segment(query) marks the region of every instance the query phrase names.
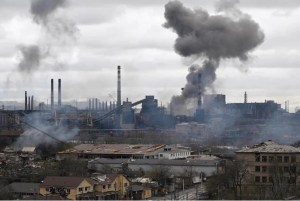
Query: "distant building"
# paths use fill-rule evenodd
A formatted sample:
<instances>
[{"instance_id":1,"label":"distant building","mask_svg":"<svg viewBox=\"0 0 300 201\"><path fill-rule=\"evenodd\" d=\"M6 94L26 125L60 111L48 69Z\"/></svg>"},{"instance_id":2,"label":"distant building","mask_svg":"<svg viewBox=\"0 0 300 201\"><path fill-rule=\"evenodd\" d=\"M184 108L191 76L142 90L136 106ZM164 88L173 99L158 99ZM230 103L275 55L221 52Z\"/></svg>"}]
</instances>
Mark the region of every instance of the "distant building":
<instances>
[{"instance_id":1,"label":"distant building","mask_svg":"<svg viewBox=\"0 0 300 201\"><path fill-rule=\"evenodd\" d=\"M223 160L218 159L214 160L191 160L193 159L185 160L173 160L163 159L159 160L155 159L138 159L134 160L122 159L114 159L98 158L88 162L88 169L96 171L100 171L104 168L108 166L112 169L117 171L121 169L125 164L130 170L137 171L143 170L145 172L150 172L154 170L152 169L157 169L161 168L168 169L173 175L178 176L187 173L193 173L199 175L203 172L206 176L210 176L216 173L223 172L224 165Z\"/></svg>"},{"instance_id":2,"label":"distant building","mask_svg":"<svg viewBox=\"0 0 300 201\"><path fill-rule=\"evenodd\" d=\"M275 101L270 100L262 103L234 103L226 104L226 113L229 114L238 116L245 117L260 119L265 119L273 117L275 114L281 111L281 105L274 102Z\"/></svg>"},{"instance_id":3,"label":"distant building","mask_svg":"<svg viewBox=\"0 0 300 201\"><path fill-rule=\"evenodd\" d=\"M61 160L65 158L82 159L104 158L108 158L115 159L113 158L138 159L159 159L163 158L174 159L185 158L190 156L191 152L189 148L185 148L173 146L168 146L164 144L158 144L154 145L148 144L137 144L133 145L129 144L97 144L99 145L91 144L81 144L73 148L60 152L56 153L56 159Z\"/></svg>"},{"instance_id":4,"label":"distant building","mask_svg":"<svg viewBox=\"0 0 300 201\"><path fill-rule=\"evenodd\" d=\"M186 149L181 148L177 148L170 146L165 146L163 150L163 151L158 153L158 158L161 159L171 159L169 160L176 159L183 159L189 157L191 155L191 151L190 148L184 148Z\"/></svg>"}]
</instances>

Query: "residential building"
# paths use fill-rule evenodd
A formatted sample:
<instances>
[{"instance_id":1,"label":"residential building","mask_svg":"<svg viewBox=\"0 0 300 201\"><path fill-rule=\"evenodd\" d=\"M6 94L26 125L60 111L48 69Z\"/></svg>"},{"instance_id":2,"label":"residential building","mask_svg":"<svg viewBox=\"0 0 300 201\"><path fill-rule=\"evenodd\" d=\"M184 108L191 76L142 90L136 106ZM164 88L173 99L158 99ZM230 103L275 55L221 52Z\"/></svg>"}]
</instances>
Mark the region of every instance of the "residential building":
<instances>
[{"instance_id":1,"label":"residential building","mask_svg":"<svg viewBox=\"0 0 300 201\"><path fill-rule=\"evenodd\" d=\"M247 171L247 176L243 180L244 191L248 191L253 193L252 191L258 190L265 189L265 198L271 198L272 190L279 188L275 191L279 191L286 188L285 193L290 194L300 186L299 174L300 162L300 149L289 145L281 145L276 143L272 141L268 141L261 143L246 147L236 152L236 159L242 163Z\"/></svg>"},{"instance_id":2,"label":"residential building","mask_svg":"<svg viewBox=\"0 0 300 201\"><path fill-rule=\"evenodd\" d=\"M40 184L40 191L39 189L40 194L45 195L60 195L72 200L76 200L81 194L83 194L94 191L94 186L95 182L92 180L88 178L82 177L74 177L54 176L47 176Z\"/></svg>"},{"instance_id":3,"label":"residential building","mask_svg":"<svg viewBox=\"0 0 300 201\"><path fill-rule=\"evenodd\" d=\"M128 191L130 184L130 182L124 175L120 174L100 174L92 177L90 178L93 180L94 184L94 192L92 193L86 193L79 195L79 199L85 200L92 199L102 200L121 199L128 197Z\"/></svg>"},{"instance_id":4,"label":"residential building","mask_svg":"<svg viewBox=\"0 0 300 201\"><path fill-rule=\"evenodd\" d=\"M119 197L123 197L127 194L130 183L129 181L124 175L120 174L107 174L103 175L99 175L95 177L91 178L95 181L96 181L95 190L97 192L112 192L110 191L118 192Z\"/></svg>"}]
</instances>

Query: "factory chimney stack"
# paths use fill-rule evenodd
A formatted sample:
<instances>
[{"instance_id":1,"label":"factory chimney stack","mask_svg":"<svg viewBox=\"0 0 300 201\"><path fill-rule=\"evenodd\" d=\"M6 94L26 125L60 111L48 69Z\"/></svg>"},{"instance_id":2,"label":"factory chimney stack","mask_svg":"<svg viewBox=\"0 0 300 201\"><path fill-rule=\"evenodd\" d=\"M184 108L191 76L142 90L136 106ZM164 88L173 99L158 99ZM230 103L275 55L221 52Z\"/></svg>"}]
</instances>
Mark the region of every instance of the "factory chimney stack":
<instances>
[{"instance_id":1,"label":"factory chimney stack","mask_svg":"<svg viewBox=\"0 0 300 201\"><path fill-rule=\"evenodd\" d=\"M27 91L25 91L25 111L27 111Z\"/></svg>"},{"instance_id":2,"label":"factory chimney stack","mask_svg":"<svg viewBox=\"0 0 300 201\"><path fill-rule=\"evenodd\" d=\"M51 110L55 109L54 108L54 86L53 79L51 79Z\"/></svg>"},{"instance_id":3,"label":"factory chimney stack","mask_svg":"<svg viewBox=\"0 0 300 201\"><path fill-rule=\"evenodd\" d=\"M244 102L246 105L247 101L247 93L245 91L244 98Z\"/></svg>"},{"instance_id":4,"label":"factory chimney stack","mask_svg":"<svg viewBox=\"0 0 300 201\"><path fill-rule=\"evenodd\" d=\"M33 110L33 106L34 98L33 97L35 96L31 96L31 106L30 110Z\"/></svg>"},{"instance_id":5,"label":"factory chimney stack","mask_svg":"<svg viewBox=\"0 0 300 201\"><path fill-rule=\"evenodd\" d=\"M202 106L202 94L200 86L201 81L202 77L201 79L202 76L200 72L198 75L199 90L198 93L198 103L197 101L198 108L199 110Z\"/></svg>"},{"instance_id":6,"label":"factory chimney stack","mask_svg":"<svg viewBox=\"0 0 300 201\"><path fill-rule=\"evenodd\" d=\"M61 107L61 79L58 79L58 107Z\"/></svg>"},{"instance_id":7,"label":"factory chimney stack","mask_svg":"<svg viewBox=\"0 0 300 201\"><path fill-rule=\"evenodd\" d=\"M28 104L27 109L30 110L31 110L31 105L30 107L31 101L30 96L28 96Z\"/></svg>"},{"instance_id":8,"label":"factory chimney stack","mask_svg":"<svg viewBox=\"0 0 300 201\"><path fill-rule=\"evenodd\" d=\"M117 84L117 105L118 107L121 106L121 68L122 67L118 66L118 74L117 79L118 77Z\"/></svg>"}]
</instances>

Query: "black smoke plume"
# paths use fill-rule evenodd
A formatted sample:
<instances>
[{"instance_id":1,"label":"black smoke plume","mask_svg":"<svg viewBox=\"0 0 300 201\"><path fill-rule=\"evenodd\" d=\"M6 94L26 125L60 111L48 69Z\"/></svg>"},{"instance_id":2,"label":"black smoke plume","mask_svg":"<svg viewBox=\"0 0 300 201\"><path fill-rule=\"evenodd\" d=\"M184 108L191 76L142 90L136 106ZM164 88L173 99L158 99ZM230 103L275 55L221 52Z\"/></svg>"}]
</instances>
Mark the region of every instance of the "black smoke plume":
<instances>
[{"instance_id":1,"label":"black smoke plume","mask_svg":"<svg viewBox=\"0 0 300 201\"><path fill-rule=\"evenodd\" d=\"M210 15L207 11L200 9L194 10L184 7L182 3L178 1L171 1L165 5L165 18L167 22L163 26L173 30L178 36L175 42L174 48L177 53L184 57L194 57L203 61L202 66L196 65L191 65L189 73L187 77L187 83L180 96L174 96L171 101L173 112L181 114L188 106L192 99L197 99L200 94L204 94L208 91L214 91L213 84L216 78L216 71L222 59L238 58L242 62L248 61L248 53L264 41L264 35L258 24L251 19L249 15L244 14L233 6L235 1L228 1L218 4L218 11L226 11L225 14Z\"/></svg>"},{"instance_id":2,"label":"black smoke plume","mask_svg":"<svg viewBox=\"0 0 300 201\"><path fill-rule=\"evenodd\" d=\"M61 11L61 9L67 6L67 0L31 0L30 12L32 16L33 21L37 24L41 26L41 30L44 35L40 37L39 43L31 45L19 45L18 49L21 54L21 58L19 63L18 68L20 72L25 72L30 73L38 69L42 63L42 62L46 60L51 63L57 66L63 66L58 60L58 52L56 47L64 47L65 52L67 47L71 48L76 40L76 34L78 30L75 24L65 17Z\"/></svg>"},{"instance_id":3,"label":"black smoke plume","mask_svg":"<svg viewBox=\"0 0 300 201\"><path fill-rule=\"evenodd\" d=\"M34 70L38 68L40 64L40 59L41 55L39 46L35 45L27 45L29 46L20 45L19 48L21 54L21 58L20 62L18 66L19 70L22 72L30 73L32 69L33 70Z\"/></svg>"}]
</instances>

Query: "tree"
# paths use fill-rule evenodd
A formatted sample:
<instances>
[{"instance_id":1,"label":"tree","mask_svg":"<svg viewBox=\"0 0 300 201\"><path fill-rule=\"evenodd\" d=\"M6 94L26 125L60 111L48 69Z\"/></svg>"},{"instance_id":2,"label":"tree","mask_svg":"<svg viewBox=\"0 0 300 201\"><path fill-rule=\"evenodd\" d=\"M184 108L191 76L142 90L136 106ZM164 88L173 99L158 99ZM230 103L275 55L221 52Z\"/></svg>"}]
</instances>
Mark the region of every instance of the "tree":
<instances>
[{"instance_id":1,"label":"tree","mask_svg":"<svg viewBox=\"0 0 300 201\"><path fill-rule=\"evenodd\" d=\"M218 194L218 199L242 199L243 195L243 182L248 179L249 172L246 166L243 162L239 161L232 160L228 160L227 162L226 160L225 171L221 174L215 175L209 179L207 183L206 182L206 187L209 192L213 194L216 193ZM233 197L231 196L233 193Z\"/></svg>"},{"instance_id":2,"label":"tree","mask_svg":"<svg viewBox=\"0 0 300 201\"><path fill-rule=\"evenodd\" d=\"M160 165L161 166L153 167L152 168L152 169L149 174L152 179L158 182L159 185L165 185L167 181L168 177L169 179L171 174L170 172L170 168L169 167Z\"/></svg>"},{"instance_id":3,"label":"tree","mask_svg":"<svg viewBox=\"0 0 300 201\"><path fill-rule=\"evenodd\" d=\"M274 162L269 168L270 174L271 172L271 177L270 177L272 182L271 191L271 199L283 199L287 197L288 197L291 192L295 193L296 187L296 181L298 174L296 167L292 162L289 166L283 166L277 162Z\"/></svg>"}]
</instances>

